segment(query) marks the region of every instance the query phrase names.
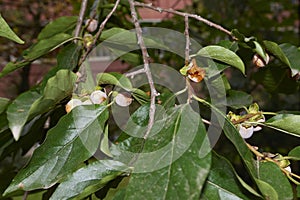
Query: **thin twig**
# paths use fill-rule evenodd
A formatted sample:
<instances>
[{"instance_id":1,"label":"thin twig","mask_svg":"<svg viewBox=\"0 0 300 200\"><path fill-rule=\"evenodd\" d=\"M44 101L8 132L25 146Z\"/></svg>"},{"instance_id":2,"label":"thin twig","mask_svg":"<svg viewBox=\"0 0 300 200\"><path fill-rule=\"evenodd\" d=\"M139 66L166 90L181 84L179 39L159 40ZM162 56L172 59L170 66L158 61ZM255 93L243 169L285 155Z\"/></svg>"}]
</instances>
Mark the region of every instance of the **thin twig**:
<instances>
[{"instance_id":1,"label":"thin twig","mask_svg":"<svg viewBox=\"0 0 300 200\"><path fill-rule=\"evenodd\" d=\"M135 4L133 0L127 0L129 1L132 19L136 30L137 40L139 45L141 49L143 60L145 73L147 77L149 83L151 94L150 106L149 117L149 121L147 130L144 136L145 140L149 135L152 127L154 123L155 109L156 111L155 103L155 99L158 94L155 88L152 76L149 65L149 55L143 39L142 32L142 30L138 21L137 14L135 8Z\"/></svg>"},{"instance_id":2,"label":"thin twig","mask_svg":"<svg viewBox=\"0 0 300 200\"><path fill-rule=\"evenodd\" d=\"M77 22L77 24L75 30L74 37L79 37L80 32L82 25L85 12L87 7L87 2L89 1L85 0L82 0L80 11L79 16Z\"/></svg>"},{"instance_id":3,"label":"thin twig","mask_svg":"<svg viewBox=\"0 0 300 200\"><path fill-rule=\"evenodd\" d=\"M28 191L25 191L23 196L22 199L23 200L27 200L28 195Z\"/></svg>"},{"instance_id":4,"label":"thin twig","mask_svg":"<svg viewBox=\"0 0 300 200\"><path fill-rule=\"evenodd\" d=\"M185 19L185 32L184 32L186 40L185 55L185 65L187 66L189 63L189 58L190 44L189 29L189 18L186 14Z\"/></svg>"},{"instance_id":5,"label":"thin twig","mask_svg":"<svg viewBox=\"0 0 300 200\"><path fill-rule=\"evenodd\" d=\"M136 75L140 74L145 73L145 69L144 68L130 72L125 73L125 76L128 77L132 78Z\"/></svg>"},{"instance_id":6,"label":"thin twig","mask_svg":"<svg viewBox=\"0 0 300 200\"><path fill-rule=\"evenodd\" d=\"M102 33L102 31L103 31L106 24L112 15L116 10L119 4L120 0L117 0L115 4L114 5L114 6L110 12L102 22L100 25L99 29L96 34L91 45L89 45L89 46L86 50L86 51L83 55L79 62L78 66L80 66L86 59L88 55L92 50L95 46Z\"/></svg>"},{"instance_id":7,"label":"thin twig","mask_svg":"<svg viewBox=\"0 0 300 200\"><path fill-rule=\"evenodd\" d=\"M225 33L231 37L236 40L236 38L232 35L230 31L221 26L210 21L204 18L199 15L187 13L182 12L178 11L175 10L171 8L165 9L166 8L156 7L152 6L152 3L144 4L146 3L135 2L135 4L133 5L146 8L154 10L161 13L162 12L166 12L181 16L185 17L186 16L193 18L204 23L221 31Z\"/></svg>"}]
</instances>

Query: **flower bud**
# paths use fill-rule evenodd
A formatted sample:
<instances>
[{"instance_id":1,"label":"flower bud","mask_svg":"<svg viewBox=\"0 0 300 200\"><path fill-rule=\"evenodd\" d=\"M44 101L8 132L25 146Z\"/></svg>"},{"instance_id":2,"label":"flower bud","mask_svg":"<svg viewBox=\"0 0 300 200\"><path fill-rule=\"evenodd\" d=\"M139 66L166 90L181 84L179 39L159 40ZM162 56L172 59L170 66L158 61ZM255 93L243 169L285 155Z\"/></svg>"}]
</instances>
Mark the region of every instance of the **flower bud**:
<instances>
[{"instance_id":1,"label":"flower bud","mask_svg":"<svg viewBox=\"0 0 300 200\"><path fill-rule=\"evenodd\" d=\"M93 32L97 29L98 23L98 21L94 19L89 19L86 21L87 27L87 31L91 33L92 32Z\"/></svg>"},{"instance_id":2,"label":"flower bud","mask_svg":"<svg viewBox=\"0 0 300 200\"><path fill-rule=\"evenodd\" d=\"M105 92L104 94L104 92L100 90L98 90L94 91L92 94L91 92L90 99L93 104L100 104L107 99L107 96Z\"/></svg>"},{"instance_id":3,"label":"flower bud","mask_svg":"<svg viewBox=\"0 0 300 200\"><path fill-rule=\"evenodd\" d=\"M253 135L254 129L253 131L253 126L247 127L249 128L242 126L244 125L239 124L238 127L239 132L242 138L246 139L251 137Z\"/></svg>"},{"instance_id":4,"label":"flower bud","mask_svg":"<svg viewBox=\"0 0 300 200\"><path fill-rule=\"evenodd\" d=\"M115 100L118 105L124 107L128 106L132 103L132 99L128 93L120 93L116 96Z\"/></svg>"},{"instance_id":5,"label":"flower bud","mask_svg":"<svg viewBox=\"0 0 300 200\"><path fill-rule=\"evenodd\" d=\"M255 66L259 68L262 67L266 67L264 66L268 64L270 59L268 54L266 54L266 59L265 61L262 57L257 54L256 53L253 57L252 61Z\"/></svg>"},{"instance_id":6,"label":"flower bud","mask_svg":"<svg viewBox=\"0 0 300 200\"><path fill-rule=\"evenodd\" d=\"M66 104L65 109L68 114L73 108L75 108L77 106L82 105L82 102L78 99L72 99Z\"/></svg>"}]
</instances>

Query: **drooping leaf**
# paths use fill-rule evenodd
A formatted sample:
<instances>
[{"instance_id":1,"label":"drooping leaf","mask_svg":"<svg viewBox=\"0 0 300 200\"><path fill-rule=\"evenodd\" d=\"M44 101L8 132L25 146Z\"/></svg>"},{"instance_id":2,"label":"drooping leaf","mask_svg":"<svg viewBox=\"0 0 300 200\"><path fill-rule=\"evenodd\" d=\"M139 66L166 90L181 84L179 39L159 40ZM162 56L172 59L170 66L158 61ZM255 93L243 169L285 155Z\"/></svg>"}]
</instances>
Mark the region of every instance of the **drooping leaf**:
<instances>
[{"instance_id":1,"label":"drooping leaf","mask_svg":"<svg viewBox=\"0 0 300 200\"><path fill-rule=\"evenodd\" d=\"M293 199L293 193L291 185L287 178L281 171L278 165L274 163L270 162L261 162L260 161L258 171L259 169L259 179L264 182L269 184L276 192L279 200L282 199ZM271 192L270 196L269 194L268 196L271 197L271 195L275 192ZM267 196L264 197L267 198Z\"/></svg>"},{"instance_id":2,"label":"drooping leaf","mask_svg":"<svg viewBox=\"0 0 300 200\"><path fill-rule=\"evenodd\" d=\"M0 13L0 35L1 37L5 37L20 44L24 44L24 41L19 38L13 31L9 26L1 15Z\"/></svg>"},{"instance_id":3,"label":"drooping leaf","mask_svg":"<svg viewBox=\"0 0 300 200\"><path fill-rule=\"evenodd\" d=\"M288 156L291 157L292 157L292 159L296 160L300 160L300 146L298 146L294 148L289 152Z\"/></svg>"},{"instance_id":4,"label":"drooping leaf","mask_svg":"<svg viewBox=\"0 0 300 200\"><path fill-rule=\"evenodd\" d=\"M38 40L41 40L49 38L57 34L61 33L65 33L75 28L78 17L76 16L65 16L58 18L46 25L39 34L38 36Z\"/></svg>"},{"instance_id":5,"label":"drooping leaf","mask_svg":"<svg viewBox=\"0 0 300 200\"><path fill-rule=\"evenodd\" d=\"M269 127L295 136L300 137L300 129L299 125L300 119L300 115L290 114L279 114L275 116L266 121L264 124Z\"/></svg>"},{"instance_id":6,"label":"drooping leaf","mask_svg":"<svg viewBox=\"0 0 300 200\"><path fill-rule=\"evenodd\" d=\"M263 195L266 199L279 200L278 197L278 195L274 188L269 184L259 179L254 179L259 188Z\"/></svg>"},{"instance_id":7,"label":"drooping leaf","mask_svg":"<svg viewBox=\"0 0 300 200\"><path fill-rule=\"evenodd\" d=\"M61 180L70 173L76 170L81 163L93 155L97 149L99 144L101 135L104 128L104 124L108 117L106 106L100 105L89 105L87 106L79 106L75 108L69 113L60 119L57 125L48 132L46 140L40 147L36 149L29 164L16 175L10 186L6 189L5 194L20 190L25 190L27 191L42 188L48 188Z\"/></svg>"},{"instance_id":8,"label":"drooping leaf","mask_svg":"<svg viewBox=\"0 0 300 200\"><path fill-rule=\"evenodd\" d=\"M292 76L294 76L300 72L300 51L297 47L287 43L285 43L280 45L279 45L282 50L287 58L290 64L291 65L287 65L290 67L292 74Z\"/></svg>"},{"instance_id":9,"label":"drooping leaf","mask_svg":"<svg viewBox=\"0 0 300 200\"><path fill-rule=\"evenodd\" d=\"M214 45L209 45L211 46L207 46L199 50L196 55L205 57L217 60L227 64L234 67L238 69L244 74L245 74L245 67L243 62L240 58L239 56L238 56L232 51L223 47Z\"/></svg>"},{"instance_id":10,"label":"drooping leaf","mask_svg":"<svg viewBox=\"0 0 300 200\"><path fill-rule=\"evenodd\" d=\"M104 186L110 181L121 175L130 171L127 166L117 161L109 160L99 160L101 161L96 161L78 170L72 174L64 181L60 184L51 197L50 200L63 199L82 199L95 192Z\"/></svg>"},{"instance_id":11,"label":"drooping leaf","mask_svg":"<svg viewBox=\"0 0 300 200\"><path fill-rule=\"evenodd\" d=\"M97 74L97 81L98 85L105 84L109 84L117 86L122 88L126 90L132 90L132 85L129 79L125 76L119 73L113 72L109 72L111 73L101 73Z\"/></svg>"},{"instance_id":12,"label":"drooping leaf","mask_svg":"<svg viewBox=\"0 0 300 200\"><path fill-rule=\"evenodd\" d=\"M227 100L227 105L233 108L238 109L248 105L252 104L253 100L252 96L244 92L235 90L228 90L227 93L226 102Z\"/></svg>"},{"instance_id":13,"label":"drooping leaf","mask_svg":"<svg viewBox=\"0 0 300 200\"><path fill-rule=\"evenodd\" d=\"M20 137L22 132L23 127L27 121L29 116L30 110L34 102L42 96L36 91L32 91L30 90L26 92L17 97L8 107L7 112L7 117L9 124L9 128L10 128L14 138L17 142Z\"/></svg>"},{"instance_id":14,"label":"drooping leaf","mask_svg":"<svg viewBox=\"0 0 300 200\"><path fill-rule=\"evenodd\" d=\"M121 159L130 162L133 157L137 159L132 162L134 169L131 178L125 192L125 199L178 199L188 199L199 198L200 193L210 168L210 147L206 135L205 128L199 115L187 104L178 106L178 107L169 109L165 118L164 116L165 124L161 126L162 129L144 141L143 138L134 138L130 137L124 140L117 145L119 151L112 151L113 155L116 152L125 152ZM147 117L137 123L141 126L147 126ZM125 150L136 153L132 156L126 156ZM142 112L136 114L141 115L146 113Z\"/></svg>"},{"instance_id":15,"label":"drooping leaf","mask_svg":"<svg viewBox=\"0 0 300 200\"><path fill-rule=\"evenodd\" d=\"M233 168L229 162L224 158L220 156L215 153L213 153L212 160L212 164L211 169L202 194L201 195L201 199L213 200L224 199L251 199L244 194L242 190L242 186L240 185L239 181L236 177L236 173L235 173Z\"/></svg>"},{"instance_id":16,"label":"drooping leaf","mask_svg":"<svg viewBox=\"0 0 300 200\"><path fill-rule=\"evenodd\" d=\"M6 109L10 102L10 100L9 99L0 97L0 114L4 112Z\"/></svg>"},{"instance_id":17,"label":"drooping leaf","mask_svg":"<svg viewBox=\"0 0 300 200\"><path fill-rule=\"evenodd\" d=\"M0 78L5 76L7 74L15 70L23 67L31 63L30 62L30 61L23 60L21 61L11 62L7 63L3 69L0 73Z\"/></svg>"},{"instance_id":18,"label":"drooping leaf","mask_svg":"<svg viewBox=\"0 0 300 200\"><path fill-rule=\"evenodd\" d=\"M279 45L274 42L265 40L264 42L263 40L263 44L265 45L267 51L274 55L276 57L282 62L288 66L290 67L290 63L288 59L282 50Z\"/></svg>"},{"instance_id":19,"label":"drooping leaf","mask_svg":"<svg viewBox=\"0 0 300 200\"><path fill-rule=\"evenodd\" d=\"M77 76L72 72L68 70L59 70L56 75L48 80L43 92L41 94L35 91L29 91L21 95L14 100L7 110L7 117L9 122L9 126L14 136L15 140L18 140L22 132L23 127L27 121L40 114L47 112L51 109L56 106L56 104L72 93Z\"/></svg>"}]
</instances>

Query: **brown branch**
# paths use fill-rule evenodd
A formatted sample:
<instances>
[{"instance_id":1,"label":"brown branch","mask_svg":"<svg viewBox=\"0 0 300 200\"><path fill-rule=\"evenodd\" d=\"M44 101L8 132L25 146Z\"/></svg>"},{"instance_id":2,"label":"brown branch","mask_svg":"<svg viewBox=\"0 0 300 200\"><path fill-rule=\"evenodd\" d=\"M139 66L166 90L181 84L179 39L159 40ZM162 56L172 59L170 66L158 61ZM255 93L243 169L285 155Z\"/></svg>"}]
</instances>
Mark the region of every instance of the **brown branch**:
<instances>
[{"instance_id":1,"label":"brown branch","mask_svg":"<svg viewBox=\"0 0 300 200\"><path fill-rule=\"evenodd\" d=\"M125 73L125 76L128 77L132 78L136 75L140 74L145 73L145 69L144 68L130 72Z\"/></svg>"},{"instance_id":2,"label":"brown branch","mask_svg":"<svg viewBox=\"0 0 300 200\"><path fill-rule=\"evenodd\" d=\"M236 38L232 35L230 31L221 26L210 21L204 18L199 15L187 13L182 12L178 11L175 10L171 8L165 9L166 8L156 7L152 6L152 3L144 4L146 3L135 2L134 5L137 6L147 8L153 10L154 10L161 13L162 12L172 13L173 14L185 17L186 16L193 18L204 23L221 31L225 33L231 37L236 40Z\"/></svg>"},{"instance_id":3,"label":"brown branch","mask_svg":"<svg viewBox=\"0 0 300 200\"><path fill-rule=\"evenodd\" d=\"M119 4L120 0L117 0L114 6L110 12L102 22L100 25L99 29L96 34L91 45L89 45L89 46L86 50L86 51L80 60L78 66L80 66L86 59L88 55L92 50L95 46L102 33L107 22L110 18L112 15L116 10Z\"/></svg>"},{"instance_id":4,"label":"brown branch","mask_svg":"<svg viewBox=\"0 0 300 200\"><path fill-rule=\"evenodd\" d=\"M152 76L149 65L149 55L143 39L142 32L142 30L138 21L137 14L135 8L135 4L134 0L127 0L129 1L132 19L136 30L136 34L138 43L141 49L143 59L144 67L145 72L149 83L151 94L150 106L149 117L149 121L147 130L144 136L145 140L149 135L154 123L155 109L156 111L155 103L155 99L158 94L155 88Z\"/></svg>"},{"instance_id":5,"label":"brown branch","mask_svg":"<svg viewBox=\"0 0 300 200\"><path fill-rule=\"evenodd\" d=\"M75 30L74 37L78 37L79 36L82 25L85 12L87 7L87 2L89 1L85 0L82 0L80 11L79 16L77 22L77 24Z\"/></svg>"}]
</instances>

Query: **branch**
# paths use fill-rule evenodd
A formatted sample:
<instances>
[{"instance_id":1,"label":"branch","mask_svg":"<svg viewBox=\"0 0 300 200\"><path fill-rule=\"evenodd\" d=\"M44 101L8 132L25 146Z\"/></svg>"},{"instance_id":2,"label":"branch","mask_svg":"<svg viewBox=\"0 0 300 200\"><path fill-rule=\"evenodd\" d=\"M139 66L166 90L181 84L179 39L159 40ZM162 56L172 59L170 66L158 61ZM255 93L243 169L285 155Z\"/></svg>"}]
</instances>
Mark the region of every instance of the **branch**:
<instances>
[{"instance_id":1,"label":"branch","mask_svg":"<svg viewBox=\"0 0 300 200\"><path fill-rule=\"evenodd\" d=\"M86 12L87 4L88 1L87 0L83 0L81 4L80 12L79 17L77 21L77 24L75 30L74 37L79 37L80 31L82 26L85 10Z\"/></svg>"},{"instance_id":2,"label":"branch","mask_svg":"<svg viewBox=\"0 0 300 200\"><path fill-rule=\"evenodd\" d=\"M130 5L131 14L136 31L137 39L137 40L142 52L143 61L144 65L144 69L149 83L151 94L150 108L149 115L149 121L147 130L144 136L145 140L149 135L152 127L154 123L155 109L156 111L155 102L155 98L158 94L155 88L154 84L149 65L149 55L143 39L142 32L142 30L138 21L137 14L135 8L135 4L134 0L128 0Z\"/></svg>"},{"instance_id":3,"label":"branch","mask_svg":"<svg viewBox=\"0 0 300 200\"><path fill-rule=\"evenodd\" d=\"M217 24L214 23L204 18L199 15L187 13L182 12L178 11L175 10L171 8L167 9L152 6L152 3L147 4L138 2L135 2L134 5L137 6L146 8L154 10L161 13L162 12L172 13L173 14L185 17L186 16L193 18L204 23L221 31L225 33L235 40L237 39L232 35L230 31Z\"/></svg>"},{"instance_id":4,"label":"branch","mask_svg":"<svg viewBox=\"0 0 300 200\"><path fill-rule=\"evenodd\" d=\"M86 59L88 55L92 50L95 46L97 42L101 35L102 31L103 31L105 26L107 22L115 11L116 11L116 9L119 4L120 0L117 0L114 6L110 12L102 22L100 25L99 29L96 34L91 45L89 46L84 54L80 60L78 66L80 66Z\"/></svg>"},{"instance_id":5,"label":"branch","mask_svg":"<svg viewBox=\"0 0 300 200\"><path fill-rule=\"evenodd\" d=\"M189 29L189 24L188 19L189 21L187 14L185 17L185 32L184 32L186 39L185 55L185 65L187 66L189 63L189 58L190 44Z\"/></svg>"}]
</instances>

